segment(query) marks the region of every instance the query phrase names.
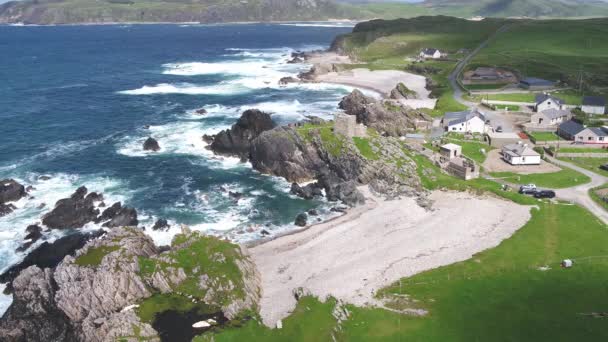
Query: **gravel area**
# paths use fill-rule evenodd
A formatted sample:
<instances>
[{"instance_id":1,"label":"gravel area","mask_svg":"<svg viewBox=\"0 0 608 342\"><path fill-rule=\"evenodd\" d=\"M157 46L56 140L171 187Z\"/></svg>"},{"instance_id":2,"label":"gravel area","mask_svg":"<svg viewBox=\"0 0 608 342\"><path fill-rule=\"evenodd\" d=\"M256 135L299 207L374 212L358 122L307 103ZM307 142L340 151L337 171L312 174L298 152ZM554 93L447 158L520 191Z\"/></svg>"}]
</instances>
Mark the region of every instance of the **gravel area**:
<instances>
[{"instance_id":1,"label":"gravel area","mask_svg":"<svg viewBox=\"0 0 608 342\"><path fill-rule=\"evenodd\" d=\"M432 212L418 206L413 198L389 201L378 199L362 188L368 199L367 205L356 208L336 220L313 226L301 232L279 238L252 248L251 254L262 276L262 299L260 305L260 312L265 324L274 328L277 321L289 315L297 303L292 292L299 288L322 299L332 296L355 305L377 305L374 296L376 291L402 278L424 271L471 258L473 254L496 246L515 232L530 219L530 208L492 197L478 197L467 193L435 192L430 197L435 201Z\"/></svg>"}]
</instances>

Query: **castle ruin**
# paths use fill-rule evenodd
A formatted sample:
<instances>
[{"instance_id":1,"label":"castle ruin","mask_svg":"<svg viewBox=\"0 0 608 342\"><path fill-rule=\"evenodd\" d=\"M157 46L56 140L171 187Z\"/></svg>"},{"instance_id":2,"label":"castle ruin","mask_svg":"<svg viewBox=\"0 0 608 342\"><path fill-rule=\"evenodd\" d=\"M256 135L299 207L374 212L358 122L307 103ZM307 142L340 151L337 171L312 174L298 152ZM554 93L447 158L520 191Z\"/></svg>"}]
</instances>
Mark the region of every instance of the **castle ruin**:
<instances>
[{"instance_id":1,"label":"castle ruin","mask_svg":"<svg viewBox=\"0 0 608 342\"><path fill-rule=\"evenodd\" d=\"M366 127L362 124L358 124L356 120L356 116L342 113L336 113L334 121L334 133L343 135L349 138L356 137L366 137Z\"/></svg>"}]
</instances>

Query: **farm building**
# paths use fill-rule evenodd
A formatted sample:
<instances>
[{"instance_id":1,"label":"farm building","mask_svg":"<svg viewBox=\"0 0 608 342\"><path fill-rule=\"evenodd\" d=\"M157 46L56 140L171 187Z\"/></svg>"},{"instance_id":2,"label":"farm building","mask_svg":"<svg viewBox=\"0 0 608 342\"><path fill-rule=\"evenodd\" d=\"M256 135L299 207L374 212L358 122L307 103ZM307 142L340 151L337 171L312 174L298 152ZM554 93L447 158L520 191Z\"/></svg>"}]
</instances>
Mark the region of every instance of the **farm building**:
<instances>
[{"instance_id":1,"label":"farm building","mask_svg":"<svg viewBox=\"0 0 608 342\"><path fill-rule=\"evenodd\" d=\"M438 59L442 57L442 54L440 50L432 48L426 48L421 50L419 57L425 59Z\"/></svg>"},{"instance_id":2,"label":"farm building","mask_svg":"<svg viewBox=\"0 0 608 342\"><path fill-rule=\"evenodd\" d=\"M541 159L540 154L535 151L528 145L521 142L517 142L519 143L506 145L502 147L502 151L503 159L508 163L512 165L540 165Z\"/></svg>"},{"instance_id":3,"label":"farm building","mask_svg":"<svg viewBox=\"0 0 608 342\"><path fill-rule=\"evenodd\" d=\"M458 157L460 157L462 152L462 147L458 145L452 143L448 143L440 147L440 152L441 156L446 157L444 158L450 159Z\"/></svg>"},{"instance_id":4,"label":"farm building","mask_svg":"<svg viewBox=\"0 0 608 342\"><path fill-rule=\"evenodd\" d=\"M585 128L583 125L573 120L568 120L559 125L557 130L557 134L564 139L574 141L577 135L577 134L584 130Z\"/></svg>"},{"instance_id":5,"label":"farm building","mask_svg":"<svg viewBox=\"0 0 608 342\"><path fill-rule=\"evenodd\" d=\"M606 110L606 102L605 98L597 96L587 96L583 98L582 105L582 111L589 114L594 114L601 115L605 114Z\"/></svg>"},{"instance_id":6,"label":"farm building","mask_svg":"<svg viewBox=\"0 0 608 342\"><path fill-rule=\"evenodd\" d=\"M537 94L535 98L535 112L542 112L549 109L553 109L562 110L564 107L565 102L561 99L545 93Z\"/></svg>"},{"instance_id":7,"label":"farm building","mask_svg":"<svg viewBox=\"0 0 608 342\"><path fill-rule=\"evenodd\" d=\"M572 113L567 110L563 110L552 108L540 112L534 113L531 117L531 125L537 128L545 128L556 127L563 122L568 121L572 117Z\"/></svg>"},{"instance_id":8,"label":"farm building","mask_svg":"<svg viewBox=\"0 0 608 342\"><path fill-rule=\"evenodd\" d=\"M485 133L487 130L485 115L477 110L472 111L452 112L446 113L442 121L444 129L448 132L455 132L464 133L468 132L473 133Z\"/></svg>"},{"instance_id":9,"label":"farm building","mask_svg":"<svg viewBox=\"0 0 608 342\"><path fill-rule=\"evenodd\" d=\"M520 80L519 86L522 88L532 90L544 90L553 88L555 84L554 82L542 79L529 77L531 78L527 78Z\"/></svg>"},{"instance_id":10,"label":"farm building","mask_svg":"<svg viewBox=\"0 0 608 342\"><path fill-rule=\"evenodd\" d=\"M517 133L511 132L488 132L486 136L487 141L489 145L497 148L501 148L505 145L517 143L523 139Z\"/></svg>"}]
</instances>

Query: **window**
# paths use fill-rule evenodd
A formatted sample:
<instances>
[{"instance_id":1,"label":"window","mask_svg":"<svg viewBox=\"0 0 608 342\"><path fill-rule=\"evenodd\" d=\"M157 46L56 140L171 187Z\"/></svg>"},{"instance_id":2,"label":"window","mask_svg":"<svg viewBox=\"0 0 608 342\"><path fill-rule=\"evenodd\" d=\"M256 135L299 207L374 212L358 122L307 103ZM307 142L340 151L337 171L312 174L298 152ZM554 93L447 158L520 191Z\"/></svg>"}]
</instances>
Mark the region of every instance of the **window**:
<instances>
[{"instance_id":1,"label":"window","mask_svg":"<svg viewBox=\"0 0 608 342\"><path fill-rule=\"evenodd\" d=\"M593 137L589 136L588 139L588 141L592 141L595 139Z\"/></svg>"},{"instance_id":2,"label":"window","mask_svg":"<svg viewBox=\"0 0 608 342\"><path fill-rule=\"evenodd\" d=\"M604 137L599 137L599 141L604 141Z\"/></svg>"}]
</instances>

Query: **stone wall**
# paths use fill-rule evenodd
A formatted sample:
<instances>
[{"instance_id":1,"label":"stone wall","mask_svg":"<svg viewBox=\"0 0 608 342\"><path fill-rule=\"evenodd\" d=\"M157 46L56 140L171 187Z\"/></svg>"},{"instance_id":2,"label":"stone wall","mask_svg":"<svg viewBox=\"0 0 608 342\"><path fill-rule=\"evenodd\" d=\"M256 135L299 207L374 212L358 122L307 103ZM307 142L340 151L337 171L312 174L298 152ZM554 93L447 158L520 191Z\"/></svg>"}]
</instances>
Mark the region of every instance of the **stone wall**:
<instances>
[{"instance_id":1,"label":"stone wall","mask_svg":"<svg viewBox=\"0 0 608 342\"><path fill-rule=\"evenodd\" d=\"M350 138L355 137L366 137L366 127L362 124L358 124L356 120L356 116L345 114L339 113L335 115L334 130L335 134L340 134Z\"/></svg>"}]
</instances>

